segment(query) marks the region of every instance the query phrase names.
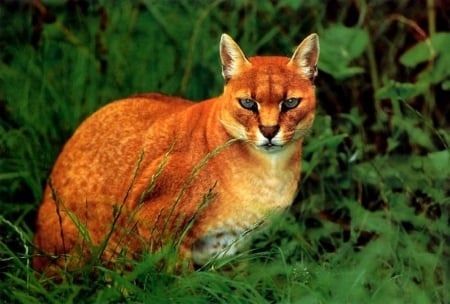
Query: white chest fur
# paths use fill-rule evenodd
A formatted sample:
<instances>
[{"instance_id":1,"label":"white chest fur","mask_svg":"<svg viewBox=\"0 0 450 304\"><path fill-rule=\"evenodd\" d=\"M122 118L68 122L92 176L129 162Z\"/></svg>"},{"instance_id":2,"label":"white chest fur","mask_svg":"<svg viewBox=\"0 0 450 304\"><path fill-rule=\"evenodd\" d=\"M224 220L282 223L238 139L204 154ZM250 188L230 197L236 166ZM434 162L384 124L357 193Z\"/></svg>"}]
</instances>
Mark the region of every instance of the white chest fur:
<instances>
[{"instance_id":1,"label":"white chest fur","mask_svg":"<svg viewBox=\"0 0 450 304\"><path fill-rule=\"evenodd\" d=\"M195 264L202 265L214 257L218 258L235 254L240 249L247 238L247 234L267 219L272 214L281 212L291 205L295 195L298 182L299 168L285 168L284 163L273 159L265 165L253 168L233 168L229 181L225 187L220 189L221 205L226 206L219 215L227 214L227 217L218 218L214 225L210 226L207 233L195 242L192 248L192 257ZM228 206L232 206L232 212Z\"/></svg>"}]
</instances>

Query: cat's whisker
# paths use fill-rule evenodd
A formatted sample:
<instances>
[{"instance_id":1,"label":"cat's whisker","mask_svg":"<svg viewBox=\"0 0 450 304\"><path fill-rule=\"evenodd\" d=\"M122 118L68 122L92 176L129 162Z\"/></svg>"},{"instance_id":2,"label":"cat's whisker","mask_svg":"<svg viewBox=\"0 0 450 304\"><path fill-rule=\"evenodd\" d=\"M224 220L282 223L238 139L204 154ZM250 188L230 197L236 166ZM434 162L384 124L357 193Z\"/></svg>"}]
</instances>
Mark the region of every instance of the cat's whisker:
<instances>
[{"instance_id":1,"label":"cat's whisker","mask_svg":"<svg viewBox=\"0 0 450 304\"><path fill-rule=\"evenodd\" d=\"M236 126L228 123L222 119L219 119L220 123L228 129L234 131L233 133L238 135L239 136L235 138L246 141L248 140L248 137L246 135L244 130L243 129Z\"/></svg>"},{"instance_id":2,"label":"cat's whisker","mask_svg":"<svg viewBox=\"0 0 450 304\"><path fill-rule=\"evenodd\" d=\"M306 135L310 133L311 133L312 129L310 127L306 127L304 128L297 128L295 129L295 133L299 132L305 135Z\"/></svg>"},{"instance_id":3,"label":"cat's whisker","mask_svg":"<svg viewBox=\"0 0 450 304\"><path fill-rule=\"evenodd\" d=\"M311 133L311 128L309 127L299 127L286 134L286 137L289 137L293 139L293 140L297 140L301 138L306 136Z\"/></svg>"}]
</instances>

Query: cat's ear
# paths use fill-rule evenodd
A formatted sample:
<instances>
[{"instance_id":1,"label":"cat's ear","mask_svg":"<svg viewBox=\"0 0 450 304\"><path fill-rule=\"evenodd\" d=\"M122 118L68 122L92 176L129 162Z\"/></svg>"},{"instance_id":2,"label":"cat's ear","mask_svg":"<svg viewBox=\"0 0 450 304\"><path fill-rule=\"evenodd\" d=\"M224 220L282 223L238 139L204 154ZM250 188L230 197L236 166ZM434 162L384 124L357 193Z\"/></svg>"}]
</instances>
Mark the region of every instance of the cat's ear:
<instances>
[{"instance_id":1,"label":"cat's ear","mask_svg":"<svg viewBox=\"0 0 450 304\"><path fill-rule=\"evenodd\" d=\"M242 51L239 46L231 37L226 34L222 34L220 44L220 54L222 66L222 74L226 82L232 78L239 73L242 67L246 65L250 65L250 63Z\"/></svg>"},{"instance_id":2,"label":"cat's ear","mask_svg":"<svg viewBox=\"0 0 450 304\"><path fill-rule=\"evenodd\" d=\"M320 50L319 42L319 38L316 33L311 34L302 41L295 51L288 64L294 66L299 69L301 74L302 74L313 82L317 74L317 66Z\"/></svg>"}]
</instances>

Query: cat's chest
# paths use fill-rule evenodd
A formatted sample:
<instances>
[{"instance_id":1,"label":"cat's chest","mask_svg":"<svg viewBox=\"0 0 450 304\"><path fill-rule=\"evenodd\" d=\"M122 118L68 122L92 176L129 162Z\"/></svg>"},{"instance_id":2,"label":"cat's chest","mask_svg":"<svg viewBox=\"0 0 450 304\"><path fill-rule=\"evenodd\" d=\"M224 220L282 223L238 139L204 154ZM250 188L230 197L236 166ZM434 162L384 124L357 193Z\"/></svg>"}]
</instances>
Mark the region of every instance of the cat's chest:
<instances>
[{"instance_id":1,"label":"cat's chest","mask_svg":"<svg viewBox=\"0 0 450 304\"><path fill-rule=\"evenodd\" d=\"M242 195L249 195L252 197L258 197L263 200L269 200L278 197L282 197L289 189L292 183L296 179L294 172L291 170L279 169L275 167L271 168L259 168L257 167L248 172L245 172L241 175L245 178L236 178L239 174L235 175L236 182L241 184Z\"/></svg>"},{"instance_id":2,"label":"cat's chest","mask_svg":"<svg viewBox=\"0 0 450 304\"><path fill-rule=\"evenodd\" d=\"M200 265L205 263L212 258L233 255L246 243L247 235L274 214L285 210L293 201L296 191L298 180L298 175L295 170L290 171L264 170L259 169L257 174L248 170L235 175L221 185L217 184L219 192L215 204L214 220L207 223L203 233L192 246L192 253L194 262Z\"/></svg>"},{"instance_id":3,"label":"cat's chest","mask_svg":"<svg viewBox=\"0 0 450 304\"><path fill-rule=\"evenodd\" d=\"M261 163L248 161L246 162L236 162L223 168L225 173L217 183L218 199L215 207L219 210L218 214L223 216L223 220L227 220L239 224L245 229L257 224L270 214L279 212L290 206L295 196L300 175L300 166L294 162L292 165L286 165L286 162L267 162Z\"/></svg>"},{"instance_id":4,"label":"cat's chest","mask_svg":"<svg viewBox=\"0 0 450 304\"><path fill-rule=\"evenodd\" d=\"M298 181L298 177L295 170L279 170L276 168L258 168L242 174L236 174L232 179L234 192L231 190L230 197L225 199L233 200L249 213L260 213L275 212L280 209L284 209L292 203L296 190Z\"/></svg>"},{"instance_id":5,"label":"cat's chest","mask_svg":"<svg viewBox=\"0 0 450 304\"><path fill-rule=\"evenodd\" d=\"M211 202L201 223L192 250L192 255L195 263L203 264L214 256L218 257L231 255L240 249L245 242L247 233L252 231L262 223L266 222L272 215L283 211L292 204L296 193L300 172L300 166L295 161L291 167L284 163L275 161L262 163L254 162L250 160L240 161L236 158L232 161L222 160L218 157L217 161L212 161L212 165L205 172L204 179L214 184L215 199Z\"/></svg>"}]
</instances>

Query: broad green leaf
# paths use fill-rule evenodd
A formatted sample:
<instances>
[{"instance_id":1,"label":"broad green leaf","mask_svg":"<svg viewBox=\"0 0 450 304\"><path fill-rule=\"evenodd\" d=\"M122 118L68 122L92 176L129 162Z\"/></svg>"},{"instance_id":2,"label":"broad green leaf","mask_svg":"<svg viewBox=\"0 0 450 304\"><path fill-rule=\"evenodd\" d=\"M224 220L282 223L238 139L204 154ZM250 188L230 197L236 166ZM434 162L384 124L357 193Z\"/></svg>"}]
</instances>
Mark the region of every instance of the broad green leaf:
<instances>
[{"instance_id":1,"label":"broad green leaf","mask_svg":"<svg viewBox=\"0 0 450 304\"><path fill-rule=\"evenodd\" d=\"M354 27L347 27L340 24L332 24L325 32L321 33L321 46L331 53L335 54L335 60L339 59L343 59L348 62L356 58L361 55L364 51L368 43L368 37L366 32L362 29Z\"/></svg>"},{"instance_id":2,"label":"broad green leaf","mask_svg":"<svg viewBox=\"0 0 450 304\"><path fill-rule=\"evenodd\" d=\"M434 62L432 66L426 68L419 74L417 84L421 83L424 85L434 84L438 84L445 80L449 78L450 74L450 56L448 53L444 53L437 57Z\"/></svg>"},{"instance_id":3,"label":"broad green leaf","mask_svg":"<svg viewBox=\"0 0 450 304\"><path fill-rule=\"evenodd\" d=\"M377 100L384 99L407 100L416 96L424 92L424 84L402 83L394 81L390 81L388 84L382 87L376 91L376 96Z\"/></svg>"},{"instance_id":4,"label":"broad green leaf","mask_svg":"<svg viewBox=\"0 0 450 304\"><path fill-rule=\"evenodd\" d=\"M432 148L433 144L431 139L429 133L421 127L417 125L416 120L406 117L402 117L397 115L392 118L393 127L398 131L407 133L409 135L409 139L411 143L417 144L423 147Z\"/></svg>"},{"instance_id":5,"label":"broad green leaf","mask_svg":"<svg viewBox=\"0 0 450 304\"><path fill-rule=\"evenodd\" d=\"M450 90L450 80L445 80L447 81L442 82L441 86L443 90Z\"/></svg>"},{"instance_id":6,"label":"broad green leaf","mask_svg":"<svg viewBox=\"0 0 450 304\"><path fill-rule=\"evenodd\" d=\"M328 61L322 61L319 65L320 70L321 70L333 76L334 78L339 79L344 79L360 74L364 73L364 69L361 67L350 67L339 64L327 62Z\"/></svg>"},{"instance_id":7,"label":"broad green leaf","mask_svg":"<svg viewBox=\"0 0 450 304\"><path fill-rule=\"evenodd\" d=\"M388 147L388 151L392 151L399 146L400 143L399 142L396 138L390 137L387 138Z\"/></svg>"},{"instance_id":8,"label":"broad green leaf","mask_svg":"<svg viewBox=\"0 0 450 304\"><path fill-rule=\"evenodd\" d=\"M368 43L367 33L363 30L358 28L352 28L337 24L333 24L326 30L320 34L321 38L321 58L319 62L319 68L329 74L338 79L342 79L364 72L364 68L349 66L351 61L362 55Z\"/></svg>"},{"instance_id":9,"label":"broad green leaf","mask_svg":"<svg viewBox=\"0 0 450 304\"><path fill-rule=\"evenodd\" d=\"M326 136L328 137L318 138L313 141L310 141L305 147L303 151L304 155L311 153L320 149L324 147L329 147L335 149L343 140L345 138L349 135L346 134L338 134L340 135Z\"/></svg>"},{"instance_id":10,"label":"broad green leaf","mask_svg":"<svg viewBox=\"0 0 450 304\"><path fill-rule=\"evenodd\" d=\"M424 159L424 169L431 174L439 176L443 178L447 178L450 177L450 151L445 150L443 151L433 152L428 154Z\"/></svg>"},{"instance_id":11,"label":"broad green leaf","mask_svg":"<svg viewBox=\"0 0 450 304\"><path fill-rule=\"evenodd\" d=\"M400 58L400 62L404 65L408 67L414 67L419 64L423 62L428 61L434 58L439 54L443 54L447 53L450 45L450 33L446 32L437 33L428 39L418 43L410 49L403 54Z\"/></svg>"}]
</instances>

